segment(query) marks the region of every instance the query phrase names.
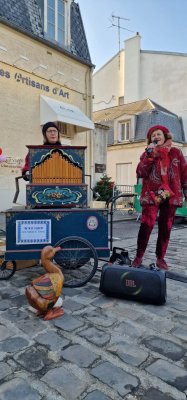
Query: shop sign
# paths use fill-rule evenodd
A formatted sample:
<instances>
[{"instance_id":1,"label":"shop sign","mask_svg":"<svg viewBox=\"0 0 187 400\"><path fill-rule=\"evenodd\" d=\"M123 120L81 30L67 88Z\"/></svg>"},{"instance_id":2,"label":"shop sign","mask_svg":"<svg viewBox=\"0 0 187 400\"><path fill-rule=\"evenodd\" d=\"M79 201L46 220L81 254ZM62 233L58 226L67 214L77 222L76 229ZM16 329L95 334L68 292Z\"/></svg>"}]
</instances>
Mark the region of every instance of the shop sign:
<instances>
[{"instance_id":1,"label":"shop sign","mask_svg":"<svg viewBox=\"0 0 187 400\"><path fill-rule=\"evenodd\" d=\"M50 88L49 86L39 82L37 80L33 79L29 76L25 76L21 73L16 72L14 75L10 75L12 74L8 71L1 68L0 71L0 78L10 79L14 79L18 84L23 85L47 92L47 93L51 93L50 92L59 97L61 97L69 99L69 92L63 90L62 87L56 87Z\"/></svg>"},{"instance_id":2,"label":"shop sign","mask_svg":"<svg viewBox=\"0 0 187 400\"><path fill-rule=\"evenodd\" d=\"M102 173L106 171L106 164L97 164L96 162L95 167L95 173Z\"/></svg>"},{"instance_id":3,"label":"shop sign","mask_svg":"<svg viewBox=\"0 0 187 400\"><path fill-rule=\"evenodd\" d=\"M3 168L21 168L23 164L24 160L22 158L10 157L6 157L6 160L0 164L0 167Z\"/></svg>"}]
</instances>

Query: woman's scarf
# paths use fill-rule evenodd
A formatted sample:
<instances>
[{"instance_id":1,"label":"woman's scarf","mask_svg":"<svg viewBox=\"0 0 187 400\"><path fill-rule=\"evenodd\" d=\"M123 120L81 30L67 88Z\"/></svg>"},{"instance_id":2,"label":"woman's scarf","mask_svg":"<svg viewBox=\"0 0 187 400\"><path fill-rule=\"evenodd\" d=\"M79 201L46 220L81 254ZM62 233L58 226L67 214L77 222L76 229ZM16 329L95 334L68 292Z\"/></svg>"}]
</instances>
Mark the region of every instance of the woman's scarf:
<instances>
[{"instance_id":1,"label":"woman's scarf","mask_svg":"<svg viewBox=\"0 0 187 400\"><path fill-rule=\"evenodd\" d=\"M172 145L172 141L173 140L169 139L165 141L163 145L157 146L153 149L153 157L159 159L160 164L161 180L162 181L161 185L156 194L155 193L151 191L150 193L153 201L157 205L173 196L174 194L169 186L168 177L168 169L170 164L170 160L169 153Z\"/></svg>"}]
</instances>

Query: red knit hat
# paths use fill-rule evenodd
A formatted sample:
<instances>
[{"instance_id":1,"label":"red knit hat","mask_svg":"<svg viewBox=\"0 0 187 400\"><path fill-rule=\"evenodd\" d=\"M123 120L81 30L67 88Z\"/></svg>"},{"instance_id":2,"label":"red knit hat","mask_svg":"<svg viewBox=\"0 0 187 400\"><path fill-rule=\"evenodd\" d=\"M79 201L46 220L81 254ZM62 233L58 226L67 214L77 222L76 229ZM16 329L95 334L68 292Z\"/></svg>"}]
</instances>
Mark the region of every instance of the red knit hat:
<instances>
[{"instance_id":1,"label":"red knit hat","mask_svg":"<svg viewBox=\"0 0 187 400\"><path fill-rule=\"evenodd\" d=\"M165 126L159 125L155 125L153 126L148 130L147 134L147 138L150 139L152 133L157 130L160 130L165 134L169 133L168 127L167 129Z\"/></svg>"}]
</instances>

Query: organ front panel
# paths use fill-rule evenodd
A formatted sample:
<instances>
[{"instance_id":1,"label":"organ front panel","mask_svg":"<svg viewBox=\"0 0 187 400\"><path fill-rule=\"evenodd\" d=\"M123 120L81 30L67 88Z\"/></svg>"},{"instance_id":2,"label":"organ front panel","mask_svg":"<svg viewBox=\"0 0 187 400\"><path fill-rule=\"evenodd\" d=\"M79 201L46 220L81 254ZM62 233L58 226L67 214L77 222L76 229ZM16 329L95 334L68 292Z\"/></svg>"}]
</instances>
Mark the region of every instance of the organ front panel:
<instances>
[{"instance_id":1,"label":"organ front panel","mask_svg":"<svg viewBox=\"0 0 187 400\"><path fill-rule=\"evenodd\" d=\"M75 164L69 159L61 153L54 151L50 156L43 160L32 168L32 184L60 184L62 185L67 184L82 184L83 179L82 175L82 168L78 165Z\"/></svg>"},{"instance_id":2,"label":"organ front panel","mask_svg":"<svg viewBox=\"0 0 187 400\"><path fill-rule=\"evenodd\" d=\"M26 195L28 208L43 207L56 207L54 206L68 207L87 206L87 186L84 181L85 169L85 151L86 147L80 146L43 146L28 146L29 150L29 168L30 182L27 186Z\"/></svg>"}]
</instances>

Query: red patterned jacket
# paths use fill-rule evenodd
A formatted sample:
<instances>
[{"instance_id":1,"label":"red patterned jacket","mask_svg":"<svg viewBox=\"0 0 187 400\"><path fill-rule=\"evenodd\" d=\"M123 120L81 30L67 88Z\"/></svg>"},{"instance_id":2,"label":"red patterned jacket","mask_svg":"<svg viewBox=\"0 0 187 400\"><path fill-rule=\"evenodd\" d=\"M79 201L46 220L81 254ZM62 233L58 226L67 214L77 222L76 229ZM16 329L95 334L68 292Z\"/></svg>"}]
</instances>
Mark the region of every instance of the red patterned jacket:
<instances>
[{"instance_id":1,"label":"red patterned jacket","mask_svg":"<svg viewBox=\"0 0 187 400\"><path fill-rule=\"evenodd\" d=\"M183 206L183 192L187 202L187 163L183 155L181 150L175 147L171 147L171 149L169 153L170 163L168 170L168 177L169 185L174 194L169 200L169 204L177 205L175 206ZM154 204L152 198L151 200L150 191L157 192L162 182L161 177L160 166L160 162L158 158L148 157L146 151L140 156L140 161L137 167L137 176L143 178L142 191L141 190L140 203L141 205Z\"/></svg>"}]
</instances>

